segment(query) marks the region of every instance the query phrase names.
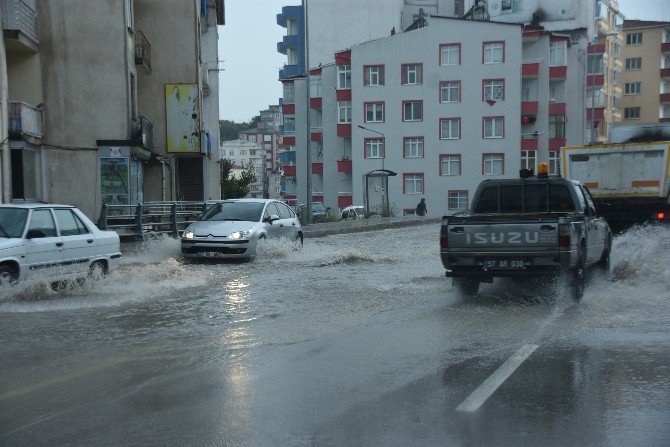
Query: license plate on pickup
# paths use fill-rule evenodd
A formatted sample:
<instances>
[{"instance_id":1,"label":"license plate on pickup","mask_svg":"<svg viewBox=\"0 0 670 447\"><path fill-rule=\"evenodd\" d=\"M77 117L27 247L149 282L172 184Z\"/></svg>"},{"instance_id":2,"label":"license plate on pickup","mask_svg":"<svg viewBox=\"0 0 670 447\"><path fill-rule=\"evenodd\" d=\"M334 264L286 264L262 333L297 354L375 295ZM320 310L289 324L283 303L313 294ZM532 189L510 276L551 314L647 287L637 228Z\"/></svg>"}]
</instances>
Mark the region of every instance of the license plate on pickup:
<instances>
[{"instance_id":1,"label":"license plate on pickup","mask_svg":"<svg viewBox=\"0 0 670 447\"><path fill-rule=\"evenodd\" d=\"M526 268L526 264L525 260L521 259L497 259L493 260L488 260L484 261L482 266L484 270L495 269L502 269L517 270Z\"/></svg>"}]
</instances>

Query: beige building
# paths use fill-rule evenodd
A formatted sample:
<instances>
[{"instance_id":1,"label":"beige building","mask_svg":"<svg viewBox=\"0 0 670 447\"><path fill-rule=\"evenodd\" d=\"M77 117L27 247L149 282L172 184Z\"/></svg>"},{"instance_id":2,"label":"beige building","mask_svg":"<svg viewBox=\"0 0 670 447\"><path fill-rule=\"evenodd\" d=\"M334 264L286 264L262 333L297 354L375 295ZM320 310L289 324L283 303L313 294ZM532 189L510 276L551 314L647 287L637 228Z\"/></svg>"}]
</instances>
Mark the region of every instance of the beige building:
<instances>
[{"instance_id":1,"label":"beige building","mask_svg":"<svg viewBox=\"0 0 670 447\"><path fill-rule=\"evenodd\" d=\"M265 167L266 161L266 157L264 148L255 142L241 139L222 142L219 151L219 159L229 159L236 167L241 167L241 169L233 170L234 175L240 175L242 171L250 166L257 180L250 185L251 191L248 197L255 198L264 198L267 194L266 182L268 181L268 176Z\"/></svg>"},{"instance_id":2,"label":"beige building","mask_svg":"<svg viewBox=\"0 0 670 447\"><path fill-rule=\"evenodd\" d=\"M12 199L68 203L80 207L90 218L97 219L103 204L132 204L148 200L199 200L220 198L218 160L211 150L218 147L218 51L216 26L224 23L224 0L0 0L7 53L7 67L12 128Z\"/></svg>"},{"instance_id":3,"label":"beige building","mask_svg":"<svg viewBox=\"0 0 670 447\"><path fill-rule=\"evenodd\" d=\"M670 121L670 22L663 22L636 20L625 20L624 25L624 44L623 51L625 63L622 79L624 94L621 101L621 106L623 110L623 124L652 123L657 122Z\"/></svg>"}]
</instances>

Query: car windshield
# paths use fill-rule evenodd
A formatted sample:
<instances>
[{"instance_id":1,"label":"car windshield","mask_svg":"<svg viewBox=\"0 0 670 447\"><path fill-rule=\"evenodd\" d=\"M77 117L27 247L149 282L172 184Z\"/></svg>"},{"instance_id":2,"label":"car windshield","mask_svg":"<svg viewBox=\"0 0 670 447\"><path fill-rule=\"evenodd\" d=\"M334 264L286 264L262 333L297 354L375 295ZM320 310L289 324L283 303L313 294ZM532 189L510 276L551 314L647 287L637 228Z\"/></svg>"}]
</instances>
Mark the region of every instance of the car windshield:
<instances>
[{"instance_id":1,"label":"car windshield","mask_svg":"<svg viewBox=\"0 0 670 447\"><path fill-rule=\"evenodd\" d=\"M325 206L321 203L313 203L312 206L312 212L325 212L326 210Z\"/></svg>"},{"instance_id":2,"label":"car windshield","mask_svg":"<svg viewBox=\"0 0 670 447\"><path fill-rule=\"evenodd\" d=\"M251 221L256 222L260 220L264 205L262 202L223 202L213 206L204 214L200 220L205 221Z\"/></svg>"},{"instance_id":3,"label":"car windshield","mask_svg":"<svg viewBox=\"0 0 670 447\"><path fill-rule=\"evenodd\" d=\"M0 211L0 237L5 238L17 238L21 237L24 229L28 213L28 209L14 208L2 208Z\"/></svg>"}]
</instances>

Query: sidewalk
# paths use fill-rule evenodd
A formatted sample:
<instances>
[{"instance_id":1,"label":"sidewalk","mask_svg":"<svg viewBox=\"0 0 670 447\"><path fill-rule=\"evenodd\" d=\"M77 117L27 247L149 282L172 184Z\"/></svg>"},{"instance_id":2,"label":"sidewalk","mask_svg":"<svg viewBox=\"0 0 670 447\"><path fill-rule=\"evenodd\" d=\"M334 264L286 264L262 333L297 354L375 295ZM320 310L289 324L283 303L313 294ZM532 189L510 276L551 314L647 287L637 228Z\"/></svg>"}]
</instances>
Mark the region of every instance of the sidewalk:
<instances>
[{"instance_id":1,"label":"sidewalk","mask_svg":"<svg viewBox=\"0 0 670 447\"><path fill-rule=\"evenodd\" d=\"M431 217L427 218L415 217L392 217L388 218L377 218L353 220L345 220L336 222L320 223L303 226L303 233L305 238L311 238L322 237L331 235L371 231L393 228L409 227L413 226L438 223L442 220L442 217Z\"/></svg>"}]
</instances>

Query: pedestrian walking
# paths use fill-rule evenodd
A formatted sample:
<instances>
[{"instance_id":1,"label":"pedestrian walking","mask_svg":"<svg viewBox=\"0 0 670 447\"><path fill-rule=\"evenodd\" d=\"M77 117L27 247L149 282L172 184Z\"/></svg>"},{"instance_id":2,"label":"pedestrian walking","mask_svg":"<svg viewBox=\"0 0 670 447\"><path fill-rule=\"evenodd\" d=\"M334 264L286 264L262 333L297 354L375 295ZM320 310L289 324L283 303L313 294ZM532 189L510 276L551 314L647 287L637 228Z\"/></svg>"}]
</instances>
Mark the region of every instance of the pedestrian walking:
<instances>
[{"instance_id":1,"label":"pedestrian walking","mask_svg":"<svg viewBox=\"0 0 670 447\"><path fill-rule=\"evenodd\" d=\"M422 198L418 204L416 208L416 214L420 216L423 216L427 214L427 208L425 200L425 198Z\"/></svg>"}]
</instances>

